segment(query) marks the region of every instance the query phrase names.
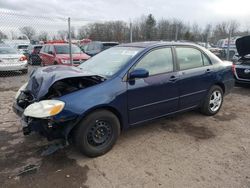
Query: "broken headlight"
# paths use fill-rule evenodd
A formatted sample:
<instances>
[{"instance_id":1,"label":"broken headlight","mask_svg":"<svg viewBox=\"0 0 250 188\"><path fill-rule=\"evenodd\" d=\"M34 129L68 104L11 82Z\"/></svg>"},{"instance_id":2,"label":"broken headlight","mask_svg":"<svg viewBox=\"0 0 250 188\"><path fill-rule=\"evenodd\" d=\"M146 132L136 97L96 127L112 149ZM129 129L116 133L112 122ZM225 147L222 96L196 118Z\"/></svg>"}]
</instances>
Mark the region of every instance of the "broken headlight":
<instances>
[{"instance_id":1,"label":"broken headlight","mask_svg":"<svg viewBox=\"0 0 250 188\"><path fill-rule=\"evenodd\" d=\"M17 99L19 95L20 95L23 90L25 90L26 86L27 88L28 83L29 82L26 83L20 87L20 88L17 92L15 96L15 99Z\"/></svg>"},{"instance_id":2,"label":"broken headlight","mask_svg":"<svg viewBox=\"0 0 250 188\"><path fill-rule=\"evenodd\" d=\"M43 101L32 103L34 104L31 104L25 109L24 114L26 116L37 118L45 118L53 116L59 114L63 109L65 105L65 103L61 101L57 100L43 100Z\"/></svg>"}]
</instances>

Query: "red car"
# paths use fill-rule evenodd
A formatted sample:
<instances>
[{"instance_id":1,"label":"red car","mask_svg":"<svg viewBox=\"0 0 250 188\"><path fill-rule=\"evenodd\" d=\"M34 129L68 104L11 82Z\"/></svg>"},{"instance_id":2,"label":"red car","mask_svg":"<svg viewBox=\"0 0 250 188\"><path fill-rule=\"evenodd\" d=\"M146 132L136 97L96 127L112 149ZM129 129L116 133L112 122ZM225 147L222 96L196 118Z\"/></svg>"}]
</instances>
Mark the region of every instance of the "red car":
<instances>
[{"instance_id":1,"label":"red car","mask_svg":"<svg viewBox=\"0 0 250 188\"><path fill-rule=\"evenodd\" d=\"M69 44L65 43L56 43L52 44L45 44L42 48L40 52L41 64L42 66L51 65L71 65L70 62L69 48ZM77 66L85 61L91 57L82 52L80 48L75 45L72 45L72 51L73 65L76 66Z\"/></svg>"}]
</instances>

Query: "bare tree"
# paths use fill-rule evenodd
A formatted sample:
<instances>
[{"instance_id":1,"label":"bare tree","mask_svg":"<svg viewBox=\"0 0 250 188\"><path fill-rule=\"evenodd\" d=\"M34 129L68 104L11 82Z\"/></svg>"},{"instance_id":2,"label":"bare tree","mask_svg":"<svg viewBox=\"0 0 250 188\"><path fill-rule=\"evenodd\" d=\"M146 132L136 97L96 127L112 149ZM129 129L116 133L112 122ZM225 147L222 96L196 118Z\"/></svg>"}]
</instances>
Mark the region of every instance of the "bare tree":
<instances>
[{"instance_id":1,"label":"bare tree","mask_svg":"<svg viewBox=\"0 0 250 188\"><path fill-rule=\"evenodd\" d=\"M42 41L47 41L48 39L48 33L44 31L40 33L38 37L39 40Z\"/></svg>"},{"instance_id":2,"label":"bare tree","mask_svg":"<svg viewBox=\"0 0 250 188\"><path fill-rule=\"evenodd\" d=\"M35 33L36 35L35 29L29 26L26 26L19 29L20 30L22 34L26 35L28 38L28 39L32 39L33 36L34 38Z\"/></svg>"},{"instance_id":3,"label":"bare tree","mask_svg":"<svg viewBox=\"0 0 250 188\"><path fill-rule=\"evenodd\" d=\"M7 39L8 38L6 34L4 32L0 31L0 40L5 39Z\"/></svg>"}]
</instances>

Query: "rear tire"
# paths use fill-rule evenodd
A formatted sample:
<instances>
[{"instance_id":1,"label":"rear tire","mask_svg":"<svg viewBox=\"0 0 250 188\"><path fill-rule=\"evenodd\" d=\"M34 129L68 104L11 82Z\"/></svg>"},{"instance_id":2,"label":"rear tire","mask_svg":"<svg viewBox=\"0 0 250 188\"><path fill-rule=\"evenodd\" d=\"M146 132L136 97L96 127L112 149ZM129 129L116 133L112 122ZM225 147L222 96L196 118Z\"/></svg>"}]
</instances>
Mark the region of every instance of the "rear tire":
<instances>
[{"instance_id":1,"label":"rear tire","mask_svg":"<svg viewBox=\"0 0 250 188\"><path fill-rule=\"evenodd\" d=\"M114 114L109 111L105 110L98 110L90 114L80 122L77 128L74 133L74 140L77 147L83 154L89 157L96 157L104 154L110 150L111 150L117 140L120 133L120 123L118 119Z\"/></svg>"},{"instance_id":2,"label":"rear tire","mask_svg":"<svg viewBox=\"0 0 250 188\"><path fill-rule=\"evenodd\" d=\"M203 103L201 107L201 112L206 115L210 116L214 115L219 112L220 109L223 103L223 92L222 88L216 85L214 86L212 86L207 95L204 102Z\"/></svg>"}]
</instances>

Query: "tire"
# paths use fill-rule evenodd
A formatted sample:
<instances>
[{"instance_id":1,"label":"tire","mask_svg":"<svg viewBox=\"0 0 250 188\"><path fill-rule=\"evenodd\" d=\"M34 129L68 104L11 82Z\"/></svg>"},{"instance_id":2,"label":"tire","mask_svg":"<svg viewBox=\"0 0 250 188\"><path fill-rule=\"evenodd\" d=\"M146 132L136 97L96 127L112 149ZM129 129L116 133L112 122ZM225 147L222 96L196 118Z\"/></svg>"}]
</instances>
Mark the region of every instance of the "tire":
<instances>
[{"instance_id":1,"label":"tire","mask_svg":"<svg viewBox=\"0 0 250 188\"><path fill-rule=\"evenodd\" d=\"M23 75L24 74L27 74L28 73L28 69L26 69L22 70Z\"/></svg>"},{"instance_id":2,"label":"tire","mask_svg":"<svg viewBox=\"0 0 250 188\"><path fill-rule=\"evenodd\" d=\"M80 122L77 128L74 133L74 141L77 148L85 155L89 157L96 157L104 154L111 150L114 145L116 142L120 133L120 123L118 119L114 114L109 111L105 110L97 110L90 114Z\"/></svg>"},{"instance_id":3,"label":"tire","mask_svg":"<svg viewBox=\"0 0 250 188\"><path fill-rule=\"evenodd\" d=\"M59 64L55 61L54 64L55 65Z\"/></svg>"},{"instance_id":4,"label":"tire","mask_svg":"<svg viewBox=\"0 0 250 188\"><path fill-rule=\"evenodd\" d=\"M223 92L222 88L216 85L214 86L212 86L207 95L204 102L203 103L201 107L201 112L206 115L211 116L212 116L219 112L220 109L223 103Z\"/></svg>"}]
</instances>

